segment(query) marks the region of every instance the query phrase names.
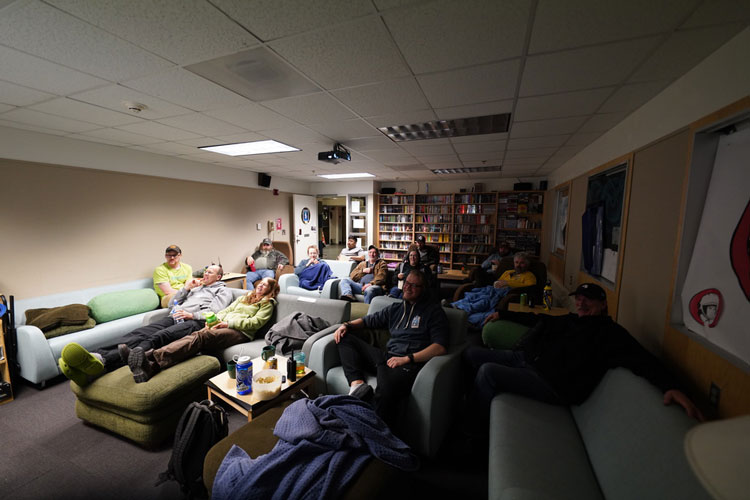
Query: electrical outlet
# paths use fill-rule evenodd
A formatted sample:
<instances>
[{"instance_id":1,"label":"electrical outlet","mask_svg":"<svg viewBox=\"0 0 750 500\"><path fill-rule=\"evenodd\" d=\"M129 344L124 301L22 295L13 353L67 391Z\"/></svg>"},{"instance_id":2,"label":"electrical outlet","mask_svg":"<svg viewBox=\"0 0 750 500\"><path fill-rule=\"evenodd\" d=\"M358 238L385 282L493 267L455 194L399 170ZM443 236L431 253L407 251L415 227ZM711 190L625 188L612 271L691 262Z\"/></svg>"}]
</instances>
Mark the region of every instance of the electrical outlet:
<instances>
[{"instance_id":1,"label":"electrical outlet","mask_svg":"<svg viewBox=\"0 0 750 500\"><path fill-rule=\"evenodd\" d=\"M718 408L721 391L721 388L713 382L711 382L709 393L709 402L714 408Z\"/></svg>"}]
</instances>

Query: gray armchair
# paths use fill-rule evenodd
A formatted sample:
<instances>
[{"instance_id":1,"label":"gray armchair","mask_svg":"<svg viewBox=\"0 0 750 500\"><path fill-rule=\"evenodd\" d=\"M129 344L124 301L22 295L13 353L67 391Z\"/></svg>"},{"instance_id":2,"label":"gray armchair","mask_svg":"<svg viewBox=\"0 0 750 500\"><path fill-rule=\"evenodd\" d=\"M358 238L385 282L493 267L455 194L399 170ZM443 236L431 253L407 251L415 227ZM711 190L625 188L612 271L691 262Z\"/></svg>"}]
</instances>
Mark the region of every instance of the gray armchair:
<instances>
[{"instance_id":1,"label":"gray armchair","mask_svg":"<svg viewBox=\"0 0 750 500\"><path fill-rule=\"evenodd\" d=\"M465 311L454 309L445 309L449 322L450 342L447 355L434 357L422 369L415 380L407 406L404 439L417 453L429 457L435 456L457 411L461 393L460 354L465 347L467 320ZM318 389L327 394L347 394L349 388L341 363L333 336L329 335L320 339L312 345L309 363L310 368L316 372ZM386 307L396 300L388 297L375 297L370 305L369 312L373 313ZM367 383L375 387L376 379L374 375L368 375Z\"/></svg>"},{"instance_id":2,"label":"gray armchair","mask_svg":"<svg viewBox=\"0 0 750 500\"><path fill-rule=\"evenodd\" d=\"M357 263L355 262L324 259L331 269L332 273L336 278L328 279L321 290L308 290L299 286L299 278L295 273L280 275L279 284L281 293L308 297L332 299L338 299L339 290L338 283L343 278L348 278Z\"/></svg>"}]
</instances>

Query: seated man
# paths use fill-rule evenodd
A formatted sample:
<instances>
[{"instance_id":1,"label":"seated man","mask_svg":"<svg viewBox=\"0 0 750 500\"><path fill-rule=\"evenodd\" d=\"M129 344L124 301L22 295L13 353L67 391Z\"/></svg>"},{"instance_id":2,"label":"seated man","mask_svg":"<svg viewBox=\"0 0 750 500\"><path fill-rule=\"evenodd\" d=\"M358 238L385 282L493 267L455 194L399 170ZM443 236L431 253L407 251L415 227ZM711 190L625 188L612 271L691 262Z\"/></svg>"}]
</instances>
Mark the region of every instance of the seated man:
<instances>
[{"instance_id":1,"label":"seated man","mask_svg":"<svg viewBox=\"0 0 750 500\"><path fill-rule=\"evenodd\" d=\"M469 315L469 322L475 327L479 328L486 322L486 318L491 314L502 298L512 289L526 287L536 284L536 278L534 274L527 270L529 265L529 256L524 252L518 252L514 257L514 269L504 272L492 286L480 287L466 293L464 298L450 304L444 299L442 303L447 307L452 307L465 310Z\"/></svg>"},{"instance_id":2,"label":"seated man","mask_svg":"<svg viewBox=\"0 0 750 500\"><path fill-rule=\"evenodd\" d=\"M355 236L351 235L347 238L346 247L342 249L339 255L338 260L349 261L361 262L365 260L366 256L366 252L361 246L357 245L357 240Z\"/></svg>"},{"instance_id":3,"label":"seated man","mask_svg":"<svg viewBox=\"0 0 750 500\"><path fill-rule=\"evenodd\" d=\"M334 277L329 265L325 262L319 259L319 252L316 246L312 245L307 248L308 259L303 259L294 271L299 278L300 287L309 290L318 290L322 289L326 281Z\"/></svg>"},{"instance_id":4,"label":"seated man","mask_svg":"<svg viewBox=\"0 0 750 500\"><path fill-rule=\"evenodd\" d=\"M177 291L184 287L185 283L192 278L192 268L187 264L181 262L181 249L176 245L170 245L165 251L165 260L167 261L155 268L153 275L154 290L160 298L161 303L161 307L169 307Z\"/></svg>"},{"instance_id":5,"label":"seated man","mask_svg":"<svg viewBox=\"0 0 750 500\"><path fill-rule=\"evenodd\" d=\"M334 333L346 378L350 385L350 394L365 400L372 396L372 387L365 383L365 371L375 371L377 375L377 387L374 394L374 404L376 412L392 429L398 421L399 408L410 393L414 381L420 369L432 358L446 353L449 339L447 328L448 320L446 314L439 305L428 300L425 295L426 279L421 271L411 271L404 283L403 302L398 302L378 312L343 324ZM389 328L391 336L387 344L387 352L372 346L348 332L365 328Z\"/></svg>"},{"instance_id":6,"label":"seated man","mask_svg":"<svg viewBox=\"0 0 750 500\"><path fill-rule=\"evenodd\" d=\"M498 245L496 250L483 261L481 266L472 270L469 277L469 281L476 283L477 286L485 286L492 283L494 281L496 274L495 274L502 259L511 255L512 251L510 245L507 241L501 241Z\"/></svg>"},{"instance_id":7,"label":"seated man","mask_svg":"<svg viewBox=\"0 0 750 500\"><path fill-rule=\"evenodd\" d=\"M574 291L577 314L556 317L530 313L496 312L490 317L492 321L502 318L532 326L512 350L493 350L477 346L470 346L463 353L464 360L471 371L476 374L469 401L469 411L487 421L491 400L499 393L510 392L552 404L574 405L585 401L609 368L624 367L645 378L664 392L664 404L676 402L685 408L689 416L702 420L702 414L678 388L678 384L653 355L642 347L627 331L608 316L606 294L600 286L585 282Z\"/></svg>"},{"instance_id":8,"label":"seated man","mask_svg":"<svg viewBox=\"0 0 750 500\"><path fill-rule=\"evenodd\" d=\"M268 238L264 238L259 247L252 255L247 257L246 262L248 269L246 276L246 290L253 290L254 286L253 283L258 280L264 278L275 278L277 270L281 271L285 265L289 264L289 260L284 254L273 248L273 242Z\"/></svg>"},{"instance_id":9,"label":"seated man","mask_svg":"<svg viewBox=\"0 0 750 500\"><path fill-rule=\"evenodd\" d=\"M205 324L205 315L210 312L218 312L227 307L232 301L232 293L220 279L223 273L221 266L212 265L205 269L203 279L191 279L175 296L178 306L171 315L153 323L139 328L127 334L118 342L112 345L98 349L91 353L77 343L69 343L63 349L58 363L63 374L79 385L84 386L90 382L90 377L95 377L105 372L109 372L127 364L130 350L136 347L140 347L146 350L163 346L203 328Z\"/></svg>"},{"instance_id":10,"label":"seated man","mask_svg":"<svg viewBox=\"0 0 750 500\"><path fill-rule=\"evenodd\" d=\"M369 304L373 297L385 294L384 289L387 277L387 263L383 260L379 259L379 251L375 246L371 245L368 249L368 260L359 263L351 273L349 278L342 279L339 283L339 298L351 302L356 301L354 294L364 293L365 297L365 303Z\"/></svg>"}]
</instances>

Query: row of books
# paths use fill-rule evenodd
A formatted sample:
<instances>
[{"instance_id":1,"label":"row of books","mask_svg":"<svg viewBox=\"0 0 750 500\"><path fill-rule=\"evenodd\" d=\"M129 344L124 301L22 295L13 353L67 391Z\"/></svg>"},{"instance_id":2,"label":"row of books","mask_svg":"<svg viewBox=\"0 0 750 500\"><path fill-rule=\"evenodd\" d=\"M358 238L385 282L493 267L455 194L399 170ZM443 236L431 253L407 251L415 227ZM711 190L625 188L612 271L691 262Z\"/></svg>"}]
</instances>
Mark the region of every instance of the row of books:
<instances>
[{"instance_id":1,"label":"row of books","mask_svg":"<svg viewBox=\"0 0 750 500\"><path fill-rule=\"evenodd\" d=\"M415 222L420 223L452 223L452 215L415 215Z\"/></svg>"},{"instance_id":2,"label":"row of books","mask_svg":"<svg viewBox=\"0 0 750 500\"><path fill-rule=\"evenodd\" d=\"M414 195L395 195L391 196L385 195L380 195L380 201L381 205L384 204L414 204Z\"/></svg>"},{"instance_id":3,"label":"row of books","mask_svg":"<svg viewBox=\"0 0 750 500\"><path fill-rule=\"evenodd\" d=\"M432 241L436 242L443 241L449 241L449 235L445 234L451 230L444 225L417 225L415 230L419 233L438 233L436 234L425 234L426 239L428 242Z\"/></svg>"},{"instance_id":4,"label":"row of books","mask_svg":"<svg viewBox=\"0 0 750 500\"><path fill-rule=\"evenodd\" d=\"M489 224L494 225L495 221L494 216L488 215L478 215L474 216L464 215L456 215L454 222L457 224L473 224L477 225L482 224L482 225Z\"/></svg>"},{"instance_id":5,"label":"row of books","mask_svg":"<svg viewBox=\"0 0 750 500\"><path fill-rule=\"evenodd\" d=\"M412 215L382 215L382 213L379 217L379 222L384 223L412 223Z\"/></svg>"},{"instance_id":6,"label":"row of books","mask_svg":"<svg viewBox=\"0 0 750 500\"><path fill-rule=\"evenodd\" d=\"M477 243L492 244L492 237L488 234L453 234L453 243Z\"/></svg>"},{"instance_id":7,"label":"row of books","mask_svg":"<svg viewBox=\"0 0 750 500\"><path fill-rule=\"evenodd\" d=\"M450 214L452 211L452 207L449 205L416 205L416 213L442 214Z\"/></svg>"},{"instance_id":8,"label":"row of books","mask_svg":"<svg viewBox=\"0 0 750 500\"><path fill-rule=\"evenodd\" d=\"M414 205L386 205L380 207L380 213L414 213Z\"/></svg>"},{"instance_id":9,"label":"row of books","mask_svg":"<svg viewBox=\"0 0 750 500\"><path fill-rule=\"evenodd\" d=\"M381 232L380 236L381 240L388 240L405 241L412 242L412 237L410 232Z\"/></svg>"},{"instance_id":10,"label":"row of books","mask_svg":"<svg viewBox=\"0 0 750 500\"><path fill-rule=\"evenodd\" d=\"M494 233L495 229L494 225L484 224L486 225L474 224L458 224L454 226L454 233L473 234L490 234Z\"/></svg>"},{"instance_id":11,"label":"row of books","mask_svg":"<svg viewBox=\"0 0 750 500\"><path fill-rule=\"evenodd\" d=\"M451 204L453 200L453 195L416 195L416 203L429 204Z\"/></svg>"},{"instance_id":12,"label":"row of books","mask_svg":"<svg viewBox=\"0 0 750 500\"><path fill-rule=\"evenodd\" d=\"M483 205L471 204L469 205L456 205L455 210L455 214L492 214L496 213L496 205Z\"/></svg>"},{"instance_id":13,"label":"row of books","mask_svg":"<svg viewBox=\"0 0 750 500\"><path fill-rule=\"evenodd\" d=\"M502 217L498 218L498 229L504 228L513 229L534 229L541 228L541 220L536 220L523 217L516 218L512 216L507 217Z\"/></svg>"},{"instance_id":14,"label":"row of books","mask_svg":"<svg viewBox=\"0 0 750 500\"><path fill-rule=\"evenodd\" d=\"M454 195L454 199L455 203L496 203L496 193L486 193L484 194L458 194Z\"/></svg>"},{"instance_id":15,"label":"row of books","mask_svg":"<svg viewBox=\"0 0 750 500\"><path fill-rule=\"evenodd\" d=\"M464 253L472 253L485 254L489 253L493 248L489 245L482 245L478 244L474 245L469 245L463 244L461 245L454 245L453 250L455 254L455 252Z\"/></svg>"}]
</instances>

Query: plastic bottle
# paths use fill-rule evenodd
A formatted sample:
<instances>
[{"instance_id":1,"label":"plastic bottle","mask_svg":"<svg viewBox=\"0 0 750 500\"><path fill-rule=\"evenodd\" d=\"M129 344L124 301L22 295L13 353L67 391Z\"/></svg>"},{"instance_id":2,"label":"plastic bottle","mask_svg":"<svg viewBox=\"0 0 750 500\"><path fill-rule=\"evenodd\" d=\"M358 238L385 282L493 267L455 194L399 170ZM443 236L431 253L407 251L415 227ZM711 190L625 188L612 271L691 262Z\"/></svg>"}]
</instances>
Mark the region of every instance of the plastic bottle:
<instances>
[{"instance_id":1,"label":"plastic bottle","mask_svg":"<svg viewBox=\"0 0 750 500\"><path fill-rule=\"evenodd\" d=\"M172 308L170 312L170 314L173 318L175 323L183 323L185 319L181 318L175 318L174 315L176 313L178 305L177 300L173 300L172 304Z\"/></svg>"},{"instance_id":2,"label":"plastic bottle","mask_svg":"<svg viewBox=\"0 0 750 500\"><path fill-rule=\"evenodd\" d=\"M305 372L305 354L302 350L293 355L293 358L296 364L296 376L304 376Z\"/></svg>"},{"instance_id":3,"label":"plastic bottle","mask_svg":"<svg viewBox=\"0 0 750 500\"><path fill-rule=\"evenodd\" d=\"M544 306L547 311L550 311L552 306L552 292L551 281L547 279L543 292L543 296Z\"/></svg>"},{"instance_id":4,"label":"plastic bottle","mask_svg":"<svg viewBox=\"0 0 750 500\"><path fill-rule=\"evenodd\" d=\"M236 390L238 395L244 395L252 393L252 383L253 371L251 358L248 356L242 356L237 360L236 373Z\"/></svg>"},{"instance_id":5,"label":"plastic bottle","mask_svg":"<svg viewBox=\"0 0 750 500\"><path fill-rule=\"evenodd\" d=\"M210 328L219 323L219 320L213 312L209 312L205 314L205 323L208 328Z\"/></svg>"}]
</instances>

